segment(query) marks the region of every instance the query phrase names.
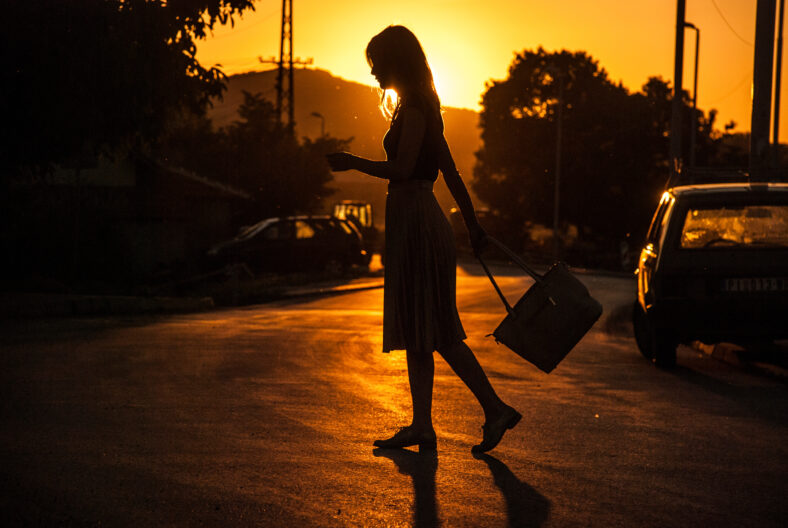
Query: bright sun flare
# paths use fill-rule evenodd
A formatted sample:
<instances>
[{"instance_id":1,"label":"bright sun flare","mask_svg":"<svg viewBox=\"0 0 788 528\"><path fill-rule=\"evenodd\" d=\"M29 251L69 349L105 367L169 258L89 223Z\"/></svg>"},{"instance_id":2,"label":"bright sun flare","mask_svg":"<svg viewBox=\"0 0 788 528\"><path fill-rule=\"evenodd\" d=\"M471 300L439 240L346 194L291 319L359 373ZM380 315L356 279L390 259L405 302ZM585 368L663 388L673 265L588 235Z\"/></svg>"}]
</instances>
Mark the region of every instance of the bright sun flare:
<instances>
[{"instance_id":1,"label":"bright sun flare","mask_svg":"<svg viewBox=\"0 0 788 528\"><path fill-rule=\"evenodd\" d=\"M398 95L395 90L391 89L387 89L384 93L384 97L383 104L384 108L393 109L395 108L398 102Z\"/></svg>"},{"instance_id":2,"label":"bright sun flare","mask_svg":"<svg viewBox=\"0 0 788 528\"><path fill-rule=\"evenodd\" d=\"M390 112L395 108L398 102L398 94L394 89L390 88L384 91L383 99L381 107L389 109ZM443 95L441 89L441 84L438 78L433 74L433 83L440 99ZM443 106L443 101L441 101L441 105Z\"/></svg>"}]
</instances>

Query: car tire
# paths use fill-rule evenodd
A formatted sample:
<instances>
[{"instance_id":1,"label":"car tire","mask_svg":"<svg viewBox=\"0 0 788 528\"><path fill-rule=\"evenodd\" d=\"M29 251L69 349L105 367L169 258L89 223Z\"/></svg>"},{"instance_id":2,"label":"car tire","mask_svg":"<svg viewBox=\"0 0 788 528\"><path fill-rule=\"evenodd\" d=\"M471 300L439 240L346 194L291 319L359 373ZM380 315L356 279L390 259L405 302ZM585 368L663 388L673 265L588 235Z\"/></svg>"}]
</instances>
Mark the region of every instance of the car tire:
<instances>
[{"instance_id":1,"label":"car tire","mask_svg":"<svg viewBox=\"0 0 788 528\"><path fill-rule=\"evenodd\" d=\"M648 319L646 314L643 310L637 300L633 305L632 316L634 335L638 349L643 356L649 360L653 360L654 356L654 350L652 344L652 339Z\"/></svg>"},{"instance_id":2,"label":"car tire","mask_svg":"<svg viewBox=\"0 0 788 528\"><path fill-rule=\"evenodd\" d=\"M653 362L657 367L668 369L675 367L677 358L676 353L678 342L669 330L659 329L655 328L648 315L642 308L638 302L635 302L633 308L633 326L636 342L639 350L643 356Z\"/></svg>"},{"instance_id":3,"label":"car tire","mask_svg":"<svg viewBox=\"0 0 788 528\"><path fill-rule=\"evenodd\" d=\"M673 368L676 364L678 343L672 336L663 332L658 332L653 334L654 352L654 356L653 360L655 365L660 368L669 369Z\"/></svg>"},{"instance_id":4,"label":"car tire","mask_svg":"<svg viewBox=\"0 0 788 528\"><path fill-rule=\"evenodd\" d=\"M324 267L324 271L332 275L340 275L345 273L347 267L345 263L335 258L329 258L325 263Z\"/></svg>"}]
</instances>

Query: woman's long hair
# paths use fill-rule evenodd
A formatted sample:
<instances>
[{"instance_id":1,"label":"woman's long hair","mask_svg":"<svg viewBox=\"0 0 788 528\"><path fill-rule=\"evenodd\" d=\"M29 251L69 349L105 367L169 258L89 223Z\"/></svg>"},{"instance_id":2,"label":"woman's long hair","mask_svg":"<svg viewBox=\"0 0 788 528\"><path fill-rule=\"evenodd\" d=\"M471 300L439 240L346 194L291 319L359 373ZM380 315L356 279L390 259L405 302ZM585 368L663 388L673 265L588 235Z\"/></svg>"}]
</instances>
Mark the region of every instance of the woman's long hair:
<instances>
[{"instance_id":1,"label":"woman's long hair","mask_svg":"<svg viewBox=\"0 0 788 528\"><path fill-rule=\"evenodd\" d=\"M422 97L436 112L440 112L440 100L434 85L432 73L423 50L416 36L408 29L400 25L387 27L371 39L366 48L366 58L370 66L374 65L389 74L394 76L401 85L402 93L398 94L398 101L392 110L385 102L385 90L380 105L385 115L393 121L402 105L403 98L412 97Z\"/></svg>"}]
</instances>

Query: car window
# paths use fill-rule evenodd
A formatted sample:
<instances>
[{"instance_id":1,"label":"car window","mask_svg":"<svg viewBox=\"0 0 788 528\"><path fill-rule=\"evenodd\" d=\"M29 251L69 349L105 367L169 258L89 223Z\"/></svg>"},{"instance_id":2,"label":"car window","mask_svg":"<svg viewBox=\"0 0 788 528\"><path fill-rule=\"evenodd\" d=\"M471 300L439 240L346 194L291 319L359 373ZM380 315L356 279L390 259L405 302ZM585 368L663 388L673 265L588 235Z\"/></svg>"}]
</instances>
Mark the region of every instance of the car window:
<instances>
[{"instance_id":1,"label":"car window","mask_svg":"<svg viewBox=\"0 0 788 528\"><path fill-rule=\"evenodd\" d=\"M723 248L738 247L788 247L788 204L780 204L768 205L756 204L739 206L710 206L692 207L687 211L681 233L680 244L681 249Z\"/></svg>"},{"instance_id":2,"label":"car window","mask_svg":"<svg viewBox=\"0 0 788 528\"><path fill-rule=\"evenodd\" d=\"M326 221L322 219L310 219L308 222L314 231L314 237L324 237L328 235L329 227Z\"/></svg>"},{"instance_id":3,"label":"car window","mask_svg":"<svg viewBox=\"0 0 788 528\"><path fill-rule=\"evenodd\" d=\"M367 225L368 220L367 219L367 214L366 208L360 207L359 207L355 213L359 225L363 226Z\"/></svg>"},{"instance_id":4,"label":"car window","mask_svg":"<svg viewBox=\"0 0 788 528\"><path fill-rule=\"evenodd\" d=\"M292 222L280 221L266 228L262 234L263 238L270 240L284 240L292 238Z\"/></svg>"},{"instance_id":5,"label":"car window","mask_svg":"<svg viewBox=\"0 0 788 528\"><path fill-rule=\"evenodd\" d=\"M366 209L358 206L355 206L347 210L345 217L346 220L351 221L357 224L362 226L367 225Z\"/></svg>"},{"instance_id":6,"label":"car window","mask_svg":"<svg viewBox=\"0 0 788 528\"><path fill-rule=\"evenodd\" d=\"M332 223L340 229L342 229L345 233L349 235L353 233L353 231L349 225L346 222L342 221L333 221Z\"/></svg>"},{"instance_id":7,"label":"car window","mask_svg":"<svg viewBox=\"0 0 788 528\"><path fill-rule=\"evenodd\" d=\"M308 223L302 220L298 220L295 222L296 236L297 239L307 239L315 237L315 229Z\"/></svg>"},{"instance_id":8,"label":"car window","mask_svg":"<svg viewBox=\"0 0 788 528\"><path fill-rule=\"evenodd\" d=\"M267 219L253 225L244 227L241 229L238 235L236 235L236 240L247 240L252 238L257 235L260 231L273 224L275 224L279 222L275 219Z\"/></svg>"}]
</instances>

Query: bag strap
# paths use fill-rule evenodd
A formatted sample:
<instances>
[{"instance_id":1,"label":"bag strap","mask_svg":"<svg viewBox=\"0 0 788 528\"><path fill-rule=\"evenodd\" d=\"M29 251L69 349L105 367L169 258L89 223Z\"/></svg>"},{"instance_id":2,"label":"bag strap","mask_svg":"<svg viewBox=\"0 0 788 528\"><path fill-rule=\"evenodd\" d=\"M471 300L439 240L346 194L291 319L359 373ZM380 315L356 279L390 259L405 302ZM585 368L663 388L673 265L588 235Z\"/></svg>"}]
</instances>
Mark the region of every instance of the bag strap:
<instances>
[{"instance_id":1,"label":"bag strap","mask_svg":"<svg viewBox=\"0 0 788 528\"><path fill-rule=\"evenodd\" d=\"M487 235L487 239L501 250L514 262L533 278L538 282L542 281L543 277L526 264L520 257L501 242L494 238Z\"/></svg>"},{"instance_id":2,"label":"bag strap","mask_svg":"<svg viewBox=\"0 0 788 528\"><path fill-rule=\"evenodd\" d=\"M492 244L498 247L537 282L542 282L543 276L537 273L531 268L515 253L498 240L488 235L487 238ZM492 274L484 261L480 255L476 255L493 286L503 303L508 313L515 317L514 310L500 289Z\"/></svg>"},{"instance_id":3,"label":"bag strap","mask_svg":"<svg viewBox=\"0 0 788 528\"><path fill-rule=\"evenodd\" d=\"M478 254L477 257L493 286L499 296L505 307L508 313L514 316L515 314L513 309L500 289L498 285L490 271L484 261Z\"/></svg>"}]
</instances>

